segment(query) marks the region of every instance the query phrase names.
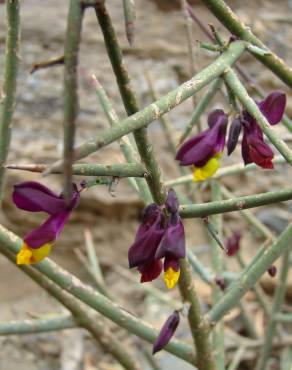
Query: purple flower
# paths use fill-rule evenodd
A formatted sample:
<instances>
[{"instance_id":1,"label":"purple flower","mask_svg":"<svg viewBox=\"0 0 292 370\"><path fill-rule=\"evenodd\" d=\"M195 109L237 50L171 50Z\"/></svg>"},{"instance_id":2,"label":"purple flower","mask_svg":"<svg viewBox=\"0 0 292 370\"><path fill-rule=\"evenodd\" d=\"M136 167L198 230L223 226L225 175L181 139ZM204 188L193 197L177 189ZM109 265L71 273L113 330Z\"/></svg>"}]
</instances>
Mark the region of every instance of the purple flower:
<instances>
[{"instance_id":1,"label":"purple flower","mask_svg":"<svg viewBox=\"0 0 292 370\"><path fill-rule=\"evenodd\" d=\"M194 165L194 182L202 181L212 176L219 168L219 163L225 143L226 130L228 121L228 117L223 110L218 109L211 112L208 118L209 129L204 131L185 142L177 152L176 159L180 161L180 165L183 166Z\"/></svg>"},{"instance_id":2,"label":"purple flower","mask_svg":"<svg viewBox=\"0 0 292 370\"><path fill-rule=\"evenodd\" d=\"M241 117L235 119L232 124L229 133L227 145L229 156L233 151L237 143L240 132L240 126L243 126L242 152L242 156L245 164L254 163L263 168L268 169L273 169L273 165L272 161L274 156L272 149L265 142L263 132L256 120L244 109L241 113ZM284 113L286 102L286 96L283 92L275 91L271 93L263 100L257 104L261 112L272 126L280 122Z\"/></svg>"},{"instance_id":3,"label":"purple flower","mask_svg":"<svg viewBox=\"0 0 292 370\"><path fill-rule=\"evenodd\" d=\"M242 235L240 231L234 231L232 235L227 239L226 244L226 251L228 256L234 256L239 250L240 246L240 242Z\"/></svg>"},{"instance_id":4,"label":"purple flower","mask_svg":"<svg viewBox=\"0 0 292 370\"><path fill-rule=\"evenodd\" d=\"M14 204L20 209L32 212L47 212L50 216L44 223L30 232L24 237L22 247L17 256L17 264L31 264L40 262L43 259L48 256L56 240L59 236L73 209L77 206L80 196L75 184L72 185L74 187L71 201L69 205L66 202L62 194L58 195L40 183L29 181L14 186L14 191L12 196Z\"/></svg>"},{"instance_id":5,"label":"purple flower","mask_svg":"<svg viewBox=\"0 0 292 370\"><path fill-rule=\"evenodd\" d=\"M178 311L174 311L168 318L161 329L157 339L156 340L153 346L153 354L157 353L159 351L165 347L167 345L174 334L178 326L180 319L180 317Z\"/></svg>"},{"instance_id":6,"label":"purple flower","mask_svg":"<svg viewBox=\"0 0 292 370\"><path fill-rule=\"evenodd\" d=\"M179 267L179 259L185 257L185 236L183 224L178 213L179 203L175 192L172 188L169 192L164 208L168 211L168 218L160 207L155 204L150 204L145 208L141 224L138 229L134 242L129 249L128 254L129 268L137 267L141 275L141 282L148 282L157 278L160 274L162 270L162 260L164 257L164 279L168 288L173 288L177 282L180 274Z\"/></svg>"},{"instance_id":7,"label":"purple flower","mask_svg":"<svg viewBox=\"0 0 292 370\"><path fill-rule=\"evenodd\" d=\"M150 204L145 208L141 223L136 234L135 241L129 249L128 254L129 266L130 268L137 267L141 274L141 282L146 282L155 279L160 273L158 264L155 260L155 254L164 233L164 225L165 217L163 212L160 207L155 204Z\"/></svg>"}]
</instances>

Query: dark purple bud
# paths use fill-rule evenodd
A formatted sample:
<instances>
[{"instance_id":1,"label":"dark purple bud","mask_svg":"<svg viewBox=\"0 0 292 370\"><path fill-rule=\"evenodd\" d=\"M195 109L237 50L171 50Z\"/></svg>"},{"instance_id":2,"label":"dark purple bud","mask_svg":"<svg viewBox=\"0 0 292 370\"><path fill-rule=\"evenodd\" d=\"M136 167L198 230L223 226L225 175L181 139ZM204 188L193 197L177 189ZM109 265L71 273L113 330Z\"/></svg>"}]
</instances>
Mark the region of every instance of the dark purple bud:
<instances>
[{"instance_id":1,"label":"dark purple bud","mask_svg":"<svg viewBox=\"0 0 292 370\"><path fill-rule=\"evenodd\" d=\"M236 117L233 121L230 127L228 136L227 145L227 150L229 156L235 149L238 142L239 137L241 130L241 121L239 117Z\"/></svg>"},{"instance_id":2,"label":"dark purple bud","mask_svg":"<svg viewBox=\"0 0 292 370\"><path fill-rule=\"evenodd\" d=\"M172 214L169 219L166 230L159 246L157 249L155 256L155 259L159 259L167 256L171 256L177 259L185 257L185 236L184 227L182 222L180 218L177 214Z\"/></svg>"},{"instance_id":3,"label":"dark purple bud","mask_svg":"<svg viewBox=\"0 0 292 370\"><path fill-rule=\"evenodd\" d=\"M179 202L176 194L174 190L175 189L170 189L168 193L167 199L165 204L166 208L169 213L174 214L178 212L179 204Z\"/></svg>"},{"instance_id":4,"label":"dark purple bud","mask_svg":"<svg viewBox=\"0 0 292 370\"><path fill-rule=\"evenodd\" d=\"M271 265L268 269L267 271L271 277L275 277L277 273L277 269L275 265Z\"/></svg>"},{"instance_id":5,"label":"dark purple bud","mask_svg":"<svg viewBox=\"0 0 292 370\"><path fill-rule=\"evenodd\" d=\"M218 287L223 291L225 290L226 286L225 280L222 276L218 276L215 278L215 282Z\"/></svg>"},{"instance_id":6,"label":"dark purple bud","mask_svg":"<svg viewBox=\"0 0 292 370\"><path fill-rule=\"evenodd\" d=\"M226 244L226 251L228 256L233 256L239 251L240 245L240 240L242 236L241 233L242 232L236 231L227 239Z\"/></svg>"},{"instance_id":7,"label":"dark purple bud","mask_svg":"<svg viewBox=\"0 0 292 370\"><path fill-rule=\"evenodd\" d=\"M280 122L283 116L286 104L286 96L283 92L279 91L275 91L271 93L270 93L265 99L258 104L261 111L271 125L274 125Z\"/></svg>"},{"instance_id":8,"label":"dark purple bud","mask_svg":"<svg viewBox=\"0 0 292 370\"><path fill-rule=\"evenodd\" d=\"M153 346L153 354L155 354L156 353L162 349L167 345L174 334L178 326L180 319L179 313L175 310L168 318L161 329L157 339L156 340Z\"/></svg>"}]
</instances>

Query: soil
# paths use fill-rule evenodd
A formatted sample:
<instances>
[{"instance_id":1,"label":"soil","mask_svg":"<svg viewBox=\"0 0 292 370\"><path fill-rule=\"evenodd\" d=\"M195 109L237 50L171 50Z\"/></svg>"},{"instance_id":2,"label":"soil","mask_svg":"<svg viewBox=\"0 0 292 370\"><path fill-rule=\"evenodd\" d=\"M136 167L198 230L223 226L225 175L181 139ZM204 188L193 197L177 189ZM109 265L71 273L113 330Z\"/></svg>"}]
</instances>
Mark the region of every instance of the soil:
<instances>
[{"instance_id":1,"label":"soil","mask_svg":"<svg viewBox=\"0 0 292 370\"><path fill-rule=\"evenodd\" d=\"M68 1L49 0L45 5L38 0L27 0L21 3L21 47L16 110L13 119L13 133L8 163L51 163L62 156L62 113L63 67L59 66L29 74L34 63L62 56ZM154 299L141 292L138 284L128 282L117 273L115 266L127 267L127 250L133 240L143 205L125 180L120 180L115 198L111 197L106 187L98 186L85 191L79 206L73 214L53 252L52 259L85 281L91 283L86 270L74 253L74 249L78 248L84 251L84 230L89 229L92 234L97 253L108 285L116 298L126 309L138 314L159 327L169 312L169 307L163 307ZM125 60L141 105L145 106L151 102L144 73L147 69L153 77L157 93L160 97L189 77L189 68L186 36L183 17L176 3L165 0L136 0L137 14L134 48L129 47L125 35L121 1L112 0L107 3L123 49ZM86 333L78 329L63 332L22 336L0 337L0 370L19 370L120 369L117 365L99 349ZM121 119L126 116L105 50L102 37L93 11L88 10L85 17L80 54L80 109L76 139L77 144L96 136L108 126L106 118L88 81L88 75L95 73L111 98ZM63 308L26 277L12 264L0 256L0 320L23 319L35 315L39 316L63 312ZM286 15L291 13L291 2L263 0L259 1L232 1L228 2L245 23L249 24L259 37L289 64L292 60L291 40L291 19ZM44 220L44 216L30 214L17 210L11 201L13 184L27 180L39 180L59 192L63 180L58 175L42 178L37 174L20 171L8 171L3 206L2 223L21 236ZM264 171L226 178L223 182L237 195L242 195L274 190L291 185L292 176L287 166L280 165L273 171ZM167 143L159 123L155 122L150 126L149 133L163 171L163 179L168 180L180 175L178 169L167 148ZM288 101L286 113L292 115L291 92L272 74L247 54L240 59L265 90L281 89L287 93ZM256 214L277 231L281 231L291 216L292 204L286 204L258 209ZM246 260L251 257L260 241L255 239L253 231L238 214L232 213L224 217L228 229L240 228L244 230L243 250ZM206 255L208 240L199 220L185 222L188 243L208 264L210 258ZM190 99L167 115L171 122L173 135L176 139L188 121L193 109L193 103ZM116 163L124 161L117 144L113 144L86 159L91 163ZM193 1L195 11L205 24L214 23L224 35L228 35L199 1ZM200 70L214 59L214 54L196 47L196 71ZM0 23L0 65L3 69L6 29L4 21ZM163 354L158 357L162 369L170 368L170 360L173 365L173 357ZM223 165L240 162L240 151L230 158L224 155ZM209 200L209 193L202 187L195 190L204 201ZM206 42L204 34L194 25L194 38ZM219 95L210 108L226 107ZM277 127L279 134L292 141L283 127ZM186 369L190 367L177 359L177 365L173 368ZM187 340L184 323L177 334ZM0 6L0 19L5 19L5 7ZM235 263L228 261L228 268L236 270ZM74 361L65 361L74 353L76 357ZM165 291L162 283L158 281L157 286ZM131 343L141 343L134 338L130 338ZM149 369L143 358L143 369ZM138 283L138 276L136 272L132 275ZM202 294L206 294L206 288L202 288Z\"/></svg>"}]
</instances>

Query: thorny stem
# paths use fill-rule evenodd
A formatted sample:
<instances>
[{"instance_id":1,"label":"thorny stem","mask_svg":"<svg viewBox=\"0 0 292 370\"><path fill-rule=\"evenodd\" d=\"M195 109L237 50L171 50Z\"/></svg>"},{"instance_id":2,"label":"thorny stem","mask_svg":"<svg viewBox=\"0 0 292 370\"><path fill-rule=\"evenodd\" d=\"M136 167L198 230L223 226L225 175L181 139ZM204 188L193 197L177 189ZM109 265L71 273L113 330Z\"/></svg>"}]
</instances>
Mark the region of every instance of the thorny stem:
<instances>
[{"instance_id":1,"label":"thorny stem","mask_svg":"<svg viewBox=\"0 0 292 370\"><path fill-rule=\"evenodd\" d=\"M141 164L137 163L118 163L116 164L110 164L106 165L100 164L76 164L72 166L72 172L74 175L85 176L111 176L123 178L126 177L144 177L148 175L145 169ZM22 170L41 173L46 171L48 166L44 164L21 165L11 164L11 165L4 166L8 169ZM52 173L60 174L63 171L57 170Z\"/></svg>"},{"instance_id":2,"label":"thorny stem","mask_svg":"<svg viewBox=\"0 0 292 370\"><path fill-rule=\"evenodd\" d=\"M69 10L67 20L67 28L65 38L64 61L64 65L65 69L64 74L64 143L64 163L63 167L64 173L64 195L67 202L70 202L72 191L72 178L73 174L72 169L72 165L74 161L74 144L76 125L76 120L78 113L79 106L78 95L78 87L77 72L78 60L79 46L81 39L81 33L83 14L83 9L79 0L70 0Z\"/></svg>"},{"instance_id":3,"label":"thorny stem","mask_svg":"<svg viewBox=\"0 0 292 370\"><path fill-rule=\"evenodd\" d=\"M11 0L6 2L7 33L5 50L4 73L4 79L0 103L0 199L2 198L2 194L4 183L5 165L10 145L11 135L12 117L14 109L19 59L19 46L20 24L20 0Z\"/></svg>"},{"instance_id":4,"label":"thorny stem","mask_svg":"<svg viewBox=\"0 0 292 370\"><path fill-rule=\"evenodd\" d=\"M57 300L71 312L76 323L88 330L101 346L105 352L110 353L126 370L142 370L132 355L109 331L103 319L103 318L90 315L85 308L80 302L64 291L47 278L40 272L36 271L33 267L23 265L19 268ZM0 247L2 253L13 263L15 263L15 255L7 250L2 244Z\"/></svg>"},{"instance_id":5,"label":"thorny stem","mask_svg":"<svg viewBox=\"0 0 292 370\"><path fill-rule=\"evenodd\" d=\"M225 370L225 359L224 336L224 320L221 320L213 331L212 333L213 339L213 348L215 352L216 370ZM211 253L212 269L216 276L222 276L222 272L224 268L223 257L222 251L218 247L217 242L214 238L210 238L211 246ZM220 201L222 200L220 184L216 180L212 180L211 185L212 201ZM218 238L222 240L222 215L214 215L211 220L211 222L218 234ZM216 304L222 297L223 293L219 286L213 282L212 289L212 305Z\"/></svg>"},{"instance_id":6,"label":"thorny stem","mask_svg":"<svg viewBox=\"0 0 292 370\"><path fill-rule=\"evenodd\" d=\"M214 15L231 33L239 38L257 46L268 51L268 55L253 54L257 59L272 71L285 83L290 87L292 87L292 69L287 66L282 59L281 59L275 54L262 42L253 34L249 27L245 26L240 20L237 16L226 4L223 0L202 0L202 1Z\"/></svg>"},{"instance_id":7,"label":"thorny stem","mask_svg":"<svg viewBox=\"0 0 292 370\"><path fill-rule=\"evenodd\" d=\"M221 201L211 202L206 203L202 204L182 205L180 208L180 215L184 218L205 217L209 215L228 212L236 211L251 208L283 201L292 200L292 189L288 189L272 192L261 193L252 195L239 197Z\"/></svg>"},{"instance_id":8,"label":"thorny stem","mask_svg":"<svg viewBox=\"0 0 292 370\"><path fill-rule=\"evenodd\" d=\"M227 51L223 53L212 63L201 71L190 80L186 82L148 106L124 120L111 129L107 130L100 134L94 139L85 142L75 149L75 160L81 159L126 135L140 128L148 126L152 122L156 120L162 115L168 112L199 91L210 82L222 74L228 65L232 65L240 56L243 52L245 48L244 42L236 41L231 43ZM62 165L63 160L55 162L46 173L50 174L52 170L58 168ZM127 83L124 90L128 90Z\"/></svg>"},{"instance_id":9,"label":"thorny stem","mask_svg":"<svg viewBox=\"0 0 292 370\"><path fill-rule=\"evenodd\" d=\"M79 279L60 267L48 258L38 264L33 265L33 268L52 281L57 285L89 306L121 327L143 339L153 344L158 335L158 330L155 329L109 300L91 287L82 283ZM23 242L20 238L0 225L0 250L2 254L9 251L14 254L18 253ZM196 365L196 360L191 346L176 340L172 340L164 349L192 364ZM16 261L14 256L13 261Z\"/></svg>"},{"instance_id":10,"label":"thorny stem","mask_svg":"<svg viewBox=\"0 0 292 370\"><path fill-rule=\"evenodd\" d=\"M224 75L224 79L227 84L233 92L241 102L247 110L256 120L266 135L286 160L286 161L292 165L292 153L288 146L282 141L271 127L267 120L263 115L255 102L248 94L246 90L235 73L231 68L226 68Z\"/></svg>"},{"instance_id":11,"label":"thorny stem","mask_svg":"<svg viewBox=\"0 0 292 370\"><path fill-rule=\"evenodd\" d=\"M259 357L256 366L256 370L266 370L267 361L269 360L272 346L272 342L276 332L277 322L275 319L275 316L279 311L284 300L288 275L290 264L290 259L289 259L291 248L291 239L290 244L286 250L282 257L282 264L280 273L279 280L276 290L274 294L273 301L268 323L266 327L266 331L264 337L265 339L262 347L261 348Z\"/></svg>"},{"instance_id":12,"label":"thorny stem","mask_svg":"<svg viewBox=\"0 0 292 370\"><path fill-rule=\"evenodd\" d=\"M233 283L228 291L216 305L210 311L207 316L208 321L212 324L214 324L220 320L229 310L233 308L244 295L259 279L281 254L291 247L292 239L292 224L287 226L287 227L279 237L262 255L248 270L243 272L238 280Z\"/></svg>"}]
</instances>

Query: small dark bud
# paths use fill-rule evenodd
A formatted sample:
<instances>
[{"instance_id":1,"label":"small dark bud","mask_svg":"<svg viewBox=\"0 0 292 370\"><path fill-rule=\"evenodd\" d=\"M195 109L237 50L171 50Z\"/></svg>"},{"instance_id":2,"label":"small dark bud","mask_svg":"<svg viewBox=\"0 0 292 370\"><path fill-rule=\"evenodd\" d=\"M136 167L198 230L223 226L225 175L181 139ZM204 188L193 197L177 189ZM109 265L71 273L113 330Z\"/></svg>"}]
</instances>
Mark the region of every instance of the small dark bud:
<instances>
[{"instance_id":1,"label":"small dark bud","mask_svg":"<svg viewBox=\"0 0 292 370\"><path fill-rule=\"evenodd\" d=\"M155 354L166 346L174 334L178 326L180 319L180 317L178 311L174 311L168 318L164 324L161 329L158 337L155 342L153 346L153 352L151 353Z\"/></svg>"},{"instance_id":2,"label":"small dark bud","mask_svg":"<svg viewBox=\"0 0 292 370\"><path fill-rule=\"evenodd\" d=\"M165 203L165 206L168 212L169 212L172 214L174 214L178 212L179 204L179 202L176 194L174 190L172 189L170 189L168 193L167 199Z\"/></svg>"},{"instance_id":3,"label":"small dark bud","mask_svg":"<svg viewBox=\"0 0 292 370\"><path fill-rule=\"evenodd\" d=\"M228 136L227 145L227 150L229 156L235 149L239 138L239 137L241 130L241 121L239 117L236 117L232 122L230 127Z\"/></svg>"},{"instance_id":4,"label":"small dark bud","mask_svg":"<svg viewBox=\"0 0 292 370\"><path fill-rule=\"evenodd\" d=\"M239 250L240 246L241 232L237 231L236 231L227 239L226 244L226 252L228 256L234 256Z\"/></svg>"},{"instance_id":5,"label":"small dark bud","mask_svg":"<svg viewBox=\"0 0 292 370\"><path fill-rule=\"evenodd\" d=\"M267 271L271 277L275 277L277 273L277 269L275 265L273 265L269 267Z\"/></svg>"},{"instance_id":6,"label":"small dark bud","mask_svg":"<svg viewBox=\"0 0 292 370\"><path fill-rule=\"evenodd\" d=\"M234 35L231 35L229 39L229 43L228 41L229 44L239 39Z\"/></svg>"},{"instance_id":7,"label":"small dark bud","mask_svg":"<svg viewBox=\"0 0 292 370\"><path fill-rule=\"evenodd\" d=\"M225 279L223 277L219 276L218 275L215 279L215 282L218 287L223 291L225 290L226 286Z\"/></svg>"}]
</instances>

